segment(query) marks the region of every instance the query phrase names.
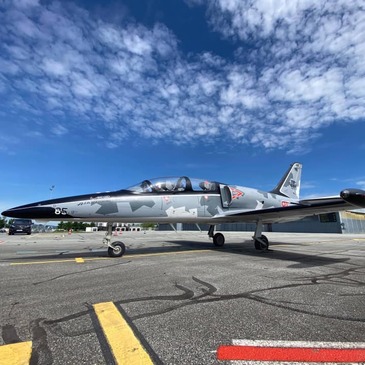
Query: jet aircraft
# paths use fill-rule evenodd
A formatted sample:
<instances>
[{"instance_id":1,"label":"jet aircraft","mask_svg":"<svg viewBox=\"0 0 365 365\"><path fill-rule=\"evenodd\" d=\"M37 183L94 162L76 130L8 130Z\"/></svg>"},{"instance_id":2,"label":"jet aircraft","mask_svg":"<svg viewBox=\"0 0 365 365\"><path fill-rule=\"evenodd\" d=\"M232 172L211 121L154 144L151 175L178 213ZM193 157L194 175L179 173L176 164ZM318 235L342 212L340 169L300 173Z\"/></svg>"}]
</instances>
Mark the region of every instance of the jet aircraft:
<instances>
[{"instance_id":1,"label":"jet aircraft","mask_svg":"<svg viewBox=\"0 0 365 365\"><path fill-rule=\"evenodd\" d=\"M111 242L113 223L119 222L128 223L150 222L161 223L190 223L201 224L205 223L210 225L208 233L215 246L222 247L226 241L223 233L215 233L215 226L220 223L249 222L257 224L253 239L254 245L257 250L268 250L269 242L266 236L262 234L263 224L293 221L308 216L338 211L365 207L365 191L358 189L343 189L338 196L317 198L300 200L299 196L302 166L300 163L293 163L273 190L266 192L251 188L183 176L146 180L134 186L119 191L83 195L47 200L20 206L4 211L2 215L9 217L52 221L86 221L107 222L107 232L103 242L108 248L108 254L112 257L121 257L125 252L125 244L119 241Z\"/></svg>"}]
</instances>

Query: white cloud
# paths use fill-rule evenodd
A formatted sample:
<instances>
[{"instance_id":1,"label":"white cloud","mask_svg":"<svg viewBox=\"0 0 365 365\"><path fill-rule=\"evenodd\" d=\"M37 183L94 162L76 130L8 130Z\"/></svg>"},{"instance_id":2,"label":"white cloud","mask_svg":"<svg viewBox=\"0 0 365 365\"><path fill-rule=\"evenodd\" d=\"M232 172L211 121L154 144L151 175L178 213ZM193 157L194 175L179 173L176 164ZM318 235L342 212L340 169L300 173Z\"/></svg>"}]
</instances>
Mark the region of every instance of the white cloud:
<instances>
[{"instance_id":1,"label":"white cloud","mask_svg":"<svg viewBox=\"0 0 365 365\"><path fill-rule=\"evenodd\" d=\"M0 135L0 151L4 153L11 154L13 154L11 148L15 145L17 145L20 141L20 139L16 137L12 136Z\"/></svg>"},{"instance_id":2,"label":"white cloud","mask_svg":"<svg viewBox=\"0 0 365 365\"><path fill-rule=\"evenodd\" d=\"M140 55L148 55L152 50L151 43L149 40L145 40L138 34L131 32L126 32L124 33L123 40L127 50L133 53Z\"/></svg>"},{"instance_id":3,"label":"white cloud","mask_svg":"<svg viewBox=\"0 0 365 365\"><path fill-rule=\"evenodd\" d=\"M51 128L51 132L56 135L59 136L61 136L67 134L68 132L67 128L66 128L63 126L59 124L60 125L57 125Z\"/></svg>"},{"instance_id":4,"label":"white cloud","mask_svg":"<svg viewBox=\"0 0 365 365\"><path fill-rule=\"evenodd\" d=\"M9 0L0 4L0 91L3 103L16 110L27 111L31 122L33 116L53 117L60 124L51 128L52 133L61 136L74 130L82 130L92 124L93 134L97 129L105 138L108 147L115 148L126 139L137 136L150 139L154 143L161 140L173 143L213 143L218 140L232 144L247 143L267 149L283 149L293 152L304 151L310 141L318 136L323 128L340 121L363 122L365 113L365 21L357 2L341 0L320 4L315 0L290 1L252 0L217 0L209 2L188 0L193 12L195 6L206 6L209 25L237 46L234 59L225 59L209 52L186 56L178 48L179 41L165 25L158 23L148 28L138 23L124 20L118 23L108 22L70 3L54 2L44 3L28 0L13 2Z\"/></svg>"},{"instance_id":5,"label":"white cloud","mask_svg":"<svg viewBox=\"0 0 365 365\"><path fill-rule=\"evenodd\" d=\"M51 59L45 58L43 61L43 70L51 76L59 76L66 75L69 71L69 69L67 65L61 62Z\"/></svg>"}]
</instances>

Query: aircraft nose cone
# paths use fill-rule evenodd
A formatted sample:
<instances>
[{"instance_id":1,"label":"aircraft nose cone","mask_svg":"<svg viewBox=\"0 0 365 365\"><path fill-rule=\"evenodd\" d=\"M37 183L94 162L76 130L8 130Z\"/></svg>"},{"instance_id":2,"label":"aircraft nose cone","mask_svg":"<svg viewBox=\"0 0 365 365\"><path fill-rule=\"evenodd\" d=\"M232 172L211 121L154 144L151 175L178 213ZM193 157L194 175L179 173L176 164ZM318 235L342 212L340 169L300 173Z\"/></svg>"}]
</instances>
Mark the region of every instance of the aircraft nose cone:
<instances>
[{"instance_id":1,"label":"aircraft nose cone","mask_svg":"<svg viewBox=\"0 0 365 365\"><path fill-rule=\"evenodd\" d=\"M49 207L36 206L32 205L28 205L26 206L22 206L13 208L2 212L2 215L7 217L16 218L38 219L42 219L51 218L55 217L54 211L55 211L53 208Z\"/></svg>"},{"instance_id":2,"label":"aircraft nose cone","mask_svg":"<svg viewBox=\"0 0 365 365\"><path fill-rule=\"evenodd\" d=\"M14 218L30 218L28 212L29 214L29 209L25 208L26 209L21 209L13 208L2 212L1 214L4 216Z\"/></svg>"}]
</instances>

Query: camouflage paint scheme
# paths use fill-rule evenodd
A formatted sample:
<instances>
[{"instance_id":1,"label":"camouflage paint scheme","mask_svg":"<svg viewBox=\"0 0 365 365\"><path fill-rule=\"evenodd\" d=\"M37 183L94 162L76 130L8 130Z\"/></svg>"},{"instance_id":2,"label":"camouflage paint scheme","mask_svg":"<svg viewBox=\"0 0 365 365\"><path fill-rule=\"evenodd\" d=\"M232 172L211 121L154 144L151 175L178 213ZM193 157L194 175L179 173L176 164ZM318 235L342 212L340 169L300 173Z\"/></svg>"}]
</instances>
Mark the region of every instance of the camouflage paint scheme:
<instances>
[{"instance_id":1,"label":"camouflage paint scheme","mask_svg":"<svg viewBox=\"0 0 365 365\"><path fill-rule=\"evenodd\" d=\"M137 223L142 222L171 223L209 223L214 225L218 223L229 222L254 222L269 223L295 220L305 216L365 206L365 192L357 189L346 189L347 195L342 191L341 196L299 200L300 182L302 166L300 163L293 163L278 184L276 188L269 192L236 185L230 185L213 181L189 178L185 176L146 180L139 184L126 189L113 192L84 195L43 201L17 207L1 213L10 217L65 221L84 221Z\"/></svg>"}]
</instances>

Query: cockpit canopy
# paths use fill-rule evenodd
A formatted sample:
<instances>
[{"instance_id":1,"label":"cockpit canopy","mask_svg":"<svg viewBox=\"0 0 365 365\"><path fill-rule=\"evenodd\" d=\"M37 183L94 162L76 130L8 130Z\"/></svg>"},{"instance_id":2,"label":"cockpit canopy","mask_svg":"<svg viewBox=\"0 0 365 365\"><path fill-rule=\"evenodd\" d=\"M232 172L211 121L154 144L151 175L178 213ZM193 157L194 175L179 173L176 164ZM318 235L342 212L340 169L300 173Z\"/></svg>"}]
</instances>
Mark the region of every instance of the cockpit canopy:
<instances>
[{"instance_id":1,"label":"cockpit canopy","mask_svg":"<svg viewBox=\"0 0 365 365\"><path fill-rule=\"evenodd\" d=\"M174 177L158 178L149 180L145 180L139 184L128 188L128 190L134 193L167 193L190 192L218 192L219 183L206 180L186 177L185 175L181 177Z\"/></svg>"}]
</instances>

